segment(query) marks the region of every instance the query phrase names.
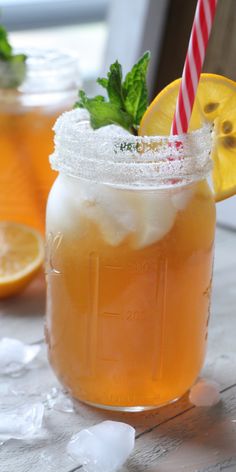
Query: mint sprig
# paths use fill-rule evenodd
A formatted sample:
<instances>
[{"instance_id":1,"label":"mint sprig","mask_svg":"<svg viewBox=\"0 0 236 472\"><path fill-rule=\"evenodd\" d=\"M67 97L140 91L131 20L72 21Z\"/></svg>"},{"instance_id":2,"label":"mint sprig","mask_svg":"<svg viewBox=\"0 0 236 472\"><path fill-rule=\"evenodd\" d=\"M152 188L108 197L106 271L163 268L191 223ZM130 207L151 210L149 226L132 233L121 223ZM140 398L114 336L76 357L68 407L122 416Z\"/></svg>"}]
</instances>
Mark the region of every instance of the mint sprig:
<instances>
[{"instance_id":1,"label":"mint sprig","mask_svg":"<svg viewBox=\"0 0 236 472\"><path fill-rule=\"evenodd\" d=\"M110 67L109 71L106 78L98 78L96 82L106 89L108 98L106 99L103 95L98 95L93 98L88 98L84 91L79 91L79 99L74 106L89 110L91 126L95 129L111 124L116 124L137 135L137 130L143 115L148 105L148 94L146 80L148 66L150 59L150 53L146 52L133 67L123 80L122 67L118 61L114 62Z\"/></svg>"},{"instance_id":2,"label":"mint sprig","mask_svg":"<svg viewBox=\"0 0 236 472\"><path fill-rule=\"evenodd\" d=\"M9 42L7 33L4 27L0 24L0 88L17 88L23 81L25 77L26 73L26 55L22 54L14 54L12 47Z\"/></svg>"}]
</instances>

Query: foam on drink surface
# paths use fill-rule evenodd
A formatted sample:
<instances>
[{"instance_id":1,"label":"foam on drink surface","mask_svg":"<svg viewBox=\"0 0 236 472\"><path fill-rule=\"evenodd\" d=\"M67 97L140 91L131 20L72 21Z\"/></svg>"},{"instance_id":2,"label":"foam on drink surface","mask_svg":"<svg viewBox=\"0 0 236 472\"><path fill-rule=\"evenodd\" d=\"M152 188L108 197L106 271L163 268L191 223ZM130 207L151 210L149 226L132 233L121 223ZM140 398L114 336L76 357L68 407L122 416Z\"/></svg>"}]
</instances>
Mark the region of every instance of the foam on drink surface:
<instances>
[{"instance_id":1,"label":"foam on drink surface","mask_svg":"<svg viewBox=\"0 0 236 472\"><path fill-rule=\"evenodd\" d=\"M122 243L128 236L132 236L132 244L134 248L139 249L159 241L171 230L176 220L177 212L185 208L192 194L189 190L178 189L177 193L170 190L125 190L101 184L82 181L78 182L74 179L62 176L58 178L52 190L47 211L51 229L48 231L68 231L81 219L85 219L96 224L103 238L109 245L116 246ZM79 226L75 225L80 233Z\"/></svg>"},{"instance_id":2,"label":"foam on drink surface","mask_svg":"<svg viewBox=\"0 0 236 472\"><path fill-rule=\"evenodd\" d=\"M113 247L120 244L130 235L132 240L132 246L136 249L141 249L162 239L171 229L175 223L177 212L184 210L191 197L192 193L188 185L178 186L157 189L139 186L139 187L113 185L96 179L92 181L86 179L68 178L64 176L58 178L51 193L48 209L49 220L57 226L63 224L64 228L68 228L80 217L96 224L105 242ZM89 121L89 116L86 110L76 110L76 124L80 139L78 166L81 159L81 167L83 163L83 155L90 147L92 148L88 153L85 165L89 165L90 158L98 163L101 153L108 153L109 139L122 138L129 141L134 138L129 132L118 126L114 125L103 127L97 130L92 130ZM59 120L56 126L56 135L55 139L56 149L61 146L61 126L70 126L70 119L68 123ZM92 155L92 149L96 153L94 146L96 139L100 154ZM118 152L116 166L122 166L120 154ZM68 153L68 169L70 165L71 153ZM55 150L56 158L60 157ZM132 172L133 167L126 171ZM130 160L134 159L131 153ZM64 150L66 151L66 142Z\"/></svg>"}]
</instances>

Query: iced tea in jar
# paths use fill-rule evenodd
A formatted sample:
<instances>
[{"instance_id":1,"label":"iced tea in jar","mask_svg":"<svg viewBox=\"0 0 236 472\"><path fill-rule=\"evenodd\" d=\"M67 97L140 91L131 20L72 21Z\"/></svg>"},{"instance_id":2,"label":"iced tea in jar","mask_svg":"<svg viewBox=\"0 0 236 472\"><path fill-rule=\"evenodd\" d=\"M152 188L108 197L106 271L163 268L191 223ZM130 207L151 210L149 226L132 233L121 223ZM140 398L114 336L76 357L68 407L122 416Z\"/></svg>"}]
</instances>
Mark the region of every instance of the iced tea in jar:
<instances>
[{"instance_id":1,"label":"iced tea in jar","mask_svg":"<svg viewBox=\"0 0 236 472\"><path fill-rule=\"evenodd\" d=\"M211 287L215 218L215 207L212 193L206 180L211 166L209 155L211 144L210 129L206 127L181 137L136 137L114 126L92 130L85 111L77 109L65 114L58 120L55 129L55 151L51 158L51 165L59 174L50 193L47 210L47 318L46 333L50 361L59 379L74 397L89 404L105 408L132 411L154 408L175 400L185 393L195 381L203 364L206 347Z\"/></svg>"},{"instance_id":2,"label":"iced tea in jar","mask_svg":"<svg viewBox=\"0 0 236 472\"><path fill-rule=\"evenodd\" d=\"M50 168L48 161L48 155L53 151L53 138L52 127L56 119L63 111L71 109L75 100L79 83L78 60L74 55L60 51L52 50L27 49L23 51L26 55L26 75L24 80L17 88L5 87L0 89L0 183L1 187L0 200L0 220L8 220L27 224L43 231L44 227L46 202L49 191L56 175ZM3 83L4 77L0 77Z\"/></svg>"}]
</instances>

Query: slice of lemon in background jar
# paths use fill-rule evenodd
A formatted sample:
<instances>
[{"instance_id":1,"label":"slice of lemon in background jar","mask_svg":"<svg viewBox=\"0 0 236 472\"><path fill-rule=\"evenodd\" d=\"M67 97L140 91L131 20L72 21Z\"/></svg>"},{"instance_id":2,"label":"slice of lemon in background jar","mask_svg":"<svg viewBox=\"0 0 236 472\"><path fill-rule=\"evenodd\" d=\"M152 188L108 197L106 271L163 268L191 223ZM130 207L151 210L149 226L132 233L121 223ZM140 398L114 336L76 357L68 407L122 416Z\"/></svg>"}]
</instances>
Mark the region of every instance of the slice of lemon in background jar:
<instances>
[{"instance_id":1,"label":"slice of lemon in background jar","mask_svg":"<svg viewBox=\"0 0 236 472\"><path fill-rule=\"evenodd\" d=\"M8 222L0 222L0 298L2 298L16 294L26 287L36 274L42 265L44 257L44 244L43 239L39 232L30 227L18 223Z\"/></svg>"},{"instance_id":2,"label":"slice of lemon in background jar","mask_svg":"<svg viewBox=\"0 0 236 472\"><path fill-rule=\"evenodd\" d=\"M212 177L214 192L216 201L220 201L231 196L236 194L236 82L219 75L202 73L190 122L189 131L199 128L206 122L214 124L215 128L215 136L212 154L212 158L214 162ZM141 121L139 131L139 135L147 136L156 135L168 135L170 131L175 109L181 79L177 79L162 90L155 98L146 111Z\"/></svg>"}]
</instances>

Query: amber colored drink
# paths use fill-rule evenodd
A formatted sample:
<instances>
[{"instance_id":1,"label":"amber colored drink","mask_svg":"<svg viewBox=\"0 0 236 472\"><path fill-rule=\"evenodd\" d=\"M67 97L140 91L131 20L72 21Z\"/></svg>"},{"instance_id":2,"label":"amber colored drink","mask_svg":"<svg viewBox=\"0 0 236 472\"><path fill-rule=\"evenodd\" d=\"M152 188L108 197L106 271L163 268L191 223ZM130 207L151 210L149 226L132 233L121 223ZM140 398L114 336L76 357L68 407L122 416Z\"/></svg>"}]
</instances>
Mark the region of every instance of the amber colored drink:
<instances>
[{"instance_id":1,"label":"amber colored drink","mask_svg":"<svg viewBox=\"0 0 236 472\"><path fill-rule=\"evenodd\" d=\"M14 221L27 224L42 230L44 229L45 212L46 202L49 190L55 178L55 174L50 168L48 161L48 155L53 151L53 136L52 127L57 117L60 113L61 109L56 113L51 114L39 108L22 113L11 113L7 114L0 113L0 180L1 184L0 207L0 219Z\"/></svg>"},{"instance_id":2,"label":"amber colored drink","mask_svg":"<svg viewBox=\"0 0 236 472\"><path fill-rule=\"evenodd\" d=\"M156 208L163 204L163 214L169 211L170 190L127 190L107 188L105 198L112 202L119 198L122 191L125 199L139 216L140 224L138 229L131 230L119 243L110 226L111 220L100 220L106 216L99 208L95 216L91 217L96 201L86 200L83 208L78 204L79 190L84 184L79 181L71 184L78 188L78 194L73 190L74 198L67 190L70 184L65 178L60 177L54 185L49 199L47 232L48 244L47 278L48 284L48 306L47 337L50 361L58 377L75 398L99 406L131 410L160 406L176 399L185 393L196 379L203 363L206 347L211 287L215 213L213 197L206 181L193 183L184 190L184 203L178 204L168 229L154 241L149 242L148 223L143 230L142 222L147 218L150 204ZM125 214L127 206L122 208Z\"/></svg>"},{"instance_id":3,"label":"amber colored drink","mask_svg":"<svg viewBox=\"0 0 236 472\"><path fill-rule=\"evenodd\" d=\"M53 133L52 128L57 117L63 112L72 108L77 94L78 84L77 58L61 51L42 49L27 49L23 51L27 56L26 65L26 75L24 80L17 89L0 89L0 184L1 188L0 197L0 220L8 220L30 225L43 232L45 227L45 211L48 194L56 175L51 169L48 160L48 156L53 150Z\"/></svg>"}]
</instances>

